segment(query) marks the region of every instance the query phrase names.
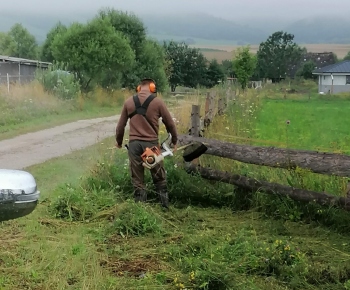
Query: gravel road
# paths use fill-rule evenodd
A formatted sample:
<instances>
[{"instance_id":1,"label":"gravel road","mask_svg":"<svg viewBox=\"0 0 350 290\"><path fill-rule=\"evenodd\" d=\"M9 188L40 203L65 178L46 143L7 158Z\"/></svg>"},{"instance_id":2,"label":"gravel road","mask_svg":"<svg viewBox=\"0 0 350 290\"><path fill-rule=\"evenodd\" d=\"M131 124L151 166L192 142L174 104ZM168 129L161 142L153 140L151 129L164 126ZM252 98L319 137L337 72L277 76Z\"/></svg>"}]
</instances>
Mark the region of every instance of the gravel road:
<instances>
[{"instance_id":1,"label":"gravel road","mask_svg":"<svg viewBox=\"0 0 350 290\"><path fill-rule=\"evenodd\" d=\"M50 159L68 154L73 151L81 149L94 144L105 138L115 135L115 127L119 116L92 119L86 120L82 120L51 128L18 136L14 138L0 141L0 168L13 169L24 169L29 166L42 163Z\"/></svg>"}]
</instances>

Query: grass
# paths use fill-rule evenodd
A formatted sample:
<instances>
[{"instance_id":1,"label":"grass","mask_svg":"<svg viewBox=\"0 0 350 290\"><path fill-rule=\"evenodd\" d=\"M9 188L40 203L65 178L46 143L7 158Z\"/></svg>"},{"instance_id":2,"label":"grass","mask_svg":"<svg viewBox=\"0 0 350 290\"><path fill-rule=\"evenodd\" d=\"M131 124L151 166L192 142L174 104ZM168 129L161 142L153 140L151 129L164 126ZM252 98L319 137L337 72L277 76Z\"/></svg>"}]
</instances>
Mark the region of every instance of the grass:
<instances>
[{"instance_id":1,"label":"grass","mask_svg":"<svg viewBox=\"0 0 350 290\"><path fill-rule=\"evenodd\" d=\"M98 89L84 96L80 95L77 99L71 100L62 100L46 92L38 82L33 82L28 84L11 86L9 94L5 86L0 87L0 108L1 112L0 131L0 140L10 138L17 135L35 131L78 120L115 115L119 113L122 104L128 92L115 92L111 93Z\"/></svg>"},{"instance_id":2,"label":"grass","mask_svg":"<svg viewBox=\"0 0 350 290\"><path fill-rule=\"evenodd\" d=\"M162 212L152 186L150 175L146 174L150 200L147 205L133 204L125 150L109 150L115 143L110 138L94 146L28 169L36 178L42 193L41 204L29 217L3 223L0 229L1 244L0 259L0 289L219 289L350 289L350 270L349 215L337 209L297 203L285 198L274 198L261 192L253 193L242 192L231 186L219 183L205 181L197 176L188 175L181 168L181 154L166 160L166 166L172 207L169 212ZM279 127L278 120L283 120L287 106L292 114L290 126L310 112L317 112L313 118L309 119L311 123L334 111L326 100L313 100L312 83L297 84L304 91L311 92L310 105L300 106L302 98L308 100L309 93L289 94L286 100L279 86L266 87L261 91L252 90L237 97L223 117L217 117L204 135L242 143L253 143L239 138L259 138L269 131L276 132L268 136L277 142L284 124ZM205 166L210 162L212 167L284 182L286 173L275 169L260 169L251 165L247 166L231 161L206 156L200 159ZM306 172L288 173L294 183L302 181L307 188L326 185L336 193L342 181L336 178L316 177ZM181 107L174 107L179 129L184 132L188 129L189 115L191 104L203 104L202 96L193 96L173 101ZM320 146L327 146L331 138L343 139L340 130L335 134L319 139ZM313 146L312 139L306 136L300 147ZM341 128L341 118L334 118L333 125ZM340 99L338 103L341 112L348 109ZM325 129L315 125L314 130L320 134ZM316 103L324 110L314 110ZM265 94L276 99L266 99ZM281 84L282 89L289 84Z\"/></svg>"}]
</instances>

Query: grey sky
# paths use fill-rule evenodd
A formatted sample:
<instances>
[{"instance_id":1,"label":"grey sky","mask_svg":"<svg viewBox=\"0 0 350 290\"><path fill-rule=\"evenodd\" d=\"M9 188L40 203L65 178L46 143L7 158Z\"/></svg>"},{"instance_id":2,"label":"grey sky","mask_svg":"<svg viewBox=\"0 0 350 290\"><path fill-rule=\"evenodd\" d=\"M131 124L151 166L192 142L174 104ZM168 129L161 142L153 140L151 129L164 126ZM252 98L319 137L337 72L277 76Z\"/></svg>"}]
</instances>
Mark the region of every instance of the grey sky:
<instances>
[{"instance_id":1,"label":"grey sky","mask_svg":"<svg viewBox=\"0 0 350 290\"><path fill-rule=\"evenodd\" d=\"M61 14L66 15L92 13L93 15L99 9L108 6L113 7L117 9L133 11L137 14L142 13L153 13L155 14L173 12L205 13L233 20L239 20L246 17L253 18L270 18L286 20L295 20L307 17L328 14L344 16L350 12L350 0L338 0L336 5L329 0L266 0L262 1L256 0L175 0L171 1L165 0L104 0L31 0L27 1L21 0L12 0L10 1L1 1L1 9L6 10L43 14Z\"/></svg>"}]
</instances>

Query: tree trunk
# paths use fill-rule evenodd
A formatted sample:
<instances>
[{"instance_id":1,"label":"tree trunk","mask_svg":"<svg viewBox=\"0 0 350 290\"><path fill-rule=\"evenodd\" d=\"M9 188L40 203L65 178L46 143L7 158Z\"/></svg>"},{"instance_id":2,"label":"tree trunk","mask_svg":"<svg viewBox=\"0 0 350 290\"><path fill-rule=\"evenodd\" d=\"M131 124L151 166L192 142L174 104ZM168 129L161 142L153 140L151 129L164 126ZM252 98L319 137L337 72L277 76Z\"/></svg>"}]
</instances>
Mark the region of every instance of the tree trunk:
<instances>
[{"instance_id":1,"label":"tree trunk","mask_svg":"<svg viewBox=\"0 0 350 290\"><path fill-rule=\"evenodd\" d=\"M179 136L180 145L185 145L195 141L203 142L208 148L206 154L231 159L245 163L278 168L292 169L298 167L310 170L315 173L330 175L335 175L345 177L350 177L350 156L332 153L324 153L313 151L294 150L270 147L263 147L235 144L228 142L210 139L201 138L184 135Z\"/></svg>"},{"instance_id":2,"label":"tree trunk","mask_svg":"<svg viewBox=\"0 0 350 290\"><path fill-rule=\"evenodd\" d=\"M250 191L262 191L266 193L281 196L287 196L296 201L309 202L315 202L321 205L332 205L350 211L350 198L340 197L334 196L326 193L322 193L300 189L274 183L264 182L266 181L260 181L240 175L201 167L193 165L190 165L187 169L187 173L199 173L201 177L210 180L218 181L234 185L238 187L246 189Z\"/></svg>"}]
</instances>

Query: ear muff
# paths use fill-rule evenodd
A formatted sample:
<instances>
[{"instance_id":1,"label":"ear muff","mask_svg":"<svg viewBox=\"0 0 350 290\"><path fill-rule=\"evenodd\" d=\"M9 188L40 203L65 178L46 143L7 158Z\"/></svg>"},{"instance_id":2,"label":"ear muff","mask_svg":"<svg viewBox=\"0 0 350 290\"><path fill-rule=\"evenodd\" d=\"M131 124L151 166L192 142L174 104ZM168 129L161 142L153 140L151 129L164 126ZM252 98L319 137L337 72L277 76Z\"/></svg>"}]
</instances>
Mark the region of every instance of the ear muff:
<instances>
[{"instance_id":1,"label":"ear muff","mask_svg":"<svg viewBox=\"0 0 350 290\"><path fill-rule=\"evenodd\" d=\"M147 80L151 80L150 84L149 85L149 89L151 93L157 93L157 90L156 85L154 80L150 79L145 79L141 81ZM138 87L137 85L136 91L137 93L140 92L141 88L140 84Z\"/></svg>"},{"instance_id":2,"label":"ear muff","mask_svg":"<svg viewBox=\"0 0 350 290\"><path fill-rule=\"evenodd\" d=\"M150 82L149 88L151 92L152 93L156 93L157 91L156 86L154 82L152 82L151 84Z\"/></svg>"}]
</instances>

